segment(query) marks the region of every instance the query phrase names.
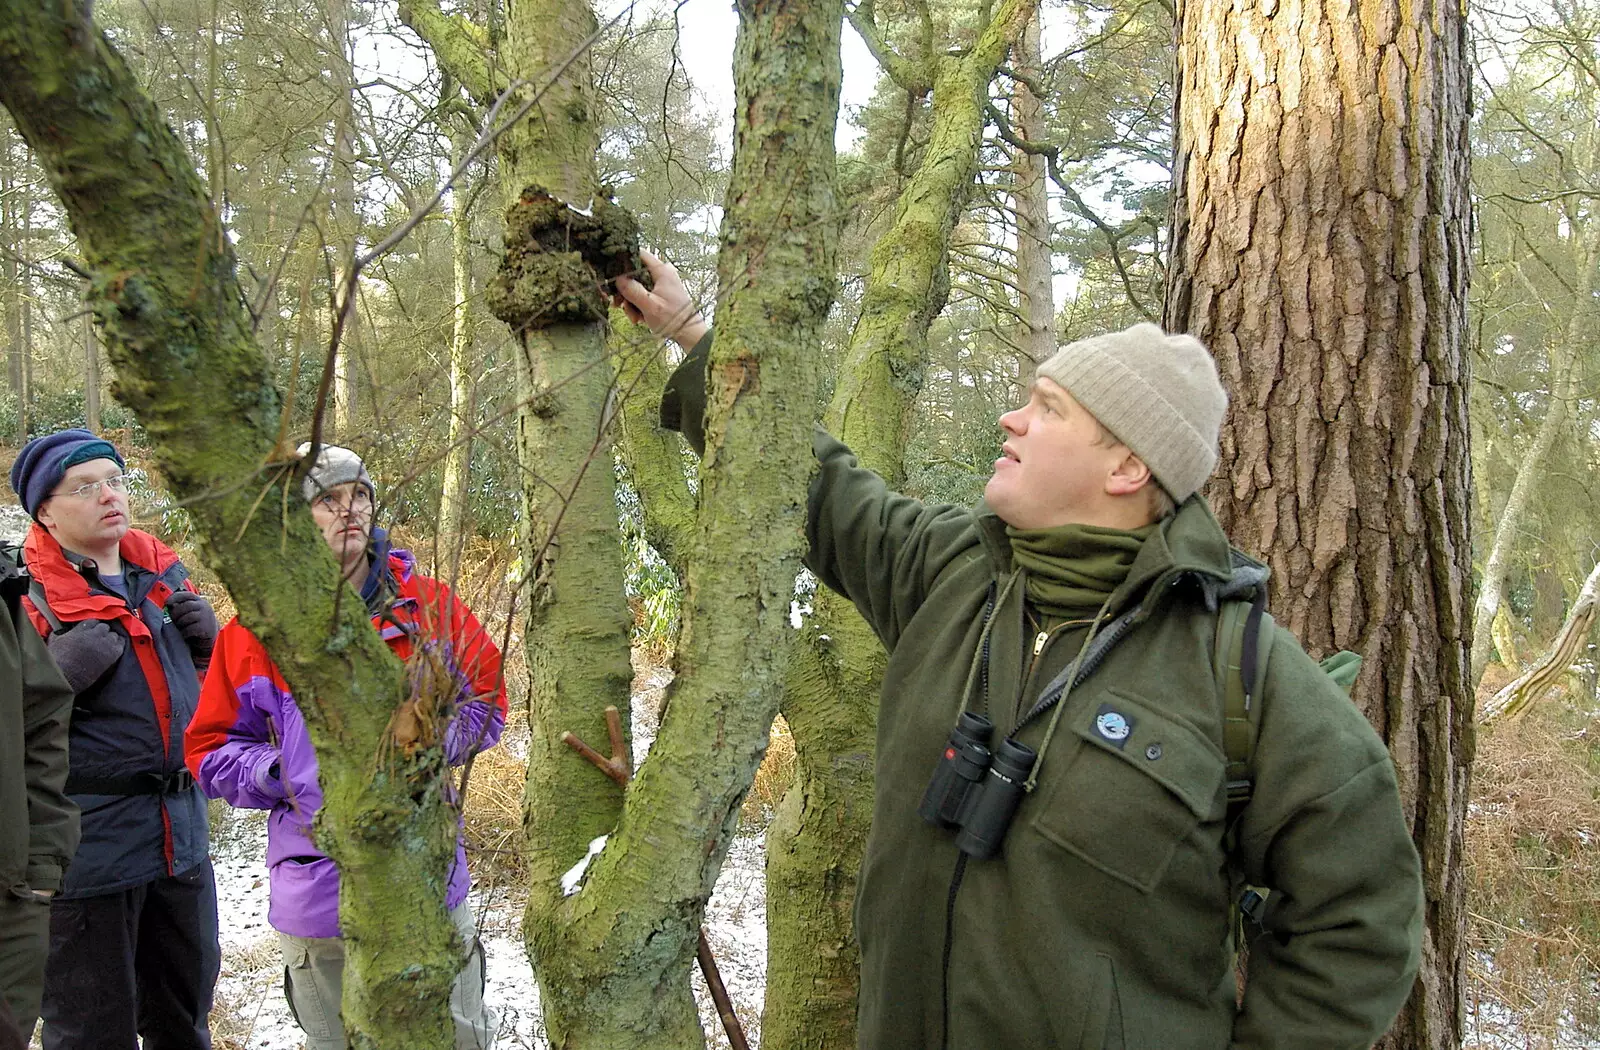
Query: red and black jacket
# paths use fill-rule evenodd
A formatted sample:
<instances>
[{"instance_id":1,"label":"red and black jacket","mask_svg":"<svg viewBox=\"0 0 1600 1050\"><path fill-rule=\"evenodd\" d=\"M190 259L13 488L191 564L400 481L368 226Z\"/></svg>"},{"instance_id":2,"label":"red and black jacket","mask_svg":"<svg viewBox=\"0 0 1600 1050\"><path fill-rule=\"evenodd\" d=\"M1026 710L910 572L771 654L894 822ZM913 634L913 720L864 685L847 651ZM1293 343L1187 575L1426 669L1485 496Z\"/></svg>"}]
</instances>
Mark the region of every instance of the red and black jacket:
<instances>
[{"instance_id":1,"label":"red and black jacket","mask_svg":"<svg viewBox=\"0 0 1600 1050\"><path fill-rule=\"evenodd\" d=\"M44 637L84 620L103 620L129 641L120 659L94 684L76 695L69 737L69 776L66 791L82 809L82 836L61 896L71 898L108 893L186 871L206 859L208 851L205 799L188 774L183 761L183 733L196 708L201 683L188 644L163 607L176 589L192 590L187 570L173 551L149 534L130 529L119 544L129 593L126 600L101 583L92 561L72 561L44 528L35 523L24 542L24 560L36 588L23 602L35 627Z\"/></svg>"}]
</instances>

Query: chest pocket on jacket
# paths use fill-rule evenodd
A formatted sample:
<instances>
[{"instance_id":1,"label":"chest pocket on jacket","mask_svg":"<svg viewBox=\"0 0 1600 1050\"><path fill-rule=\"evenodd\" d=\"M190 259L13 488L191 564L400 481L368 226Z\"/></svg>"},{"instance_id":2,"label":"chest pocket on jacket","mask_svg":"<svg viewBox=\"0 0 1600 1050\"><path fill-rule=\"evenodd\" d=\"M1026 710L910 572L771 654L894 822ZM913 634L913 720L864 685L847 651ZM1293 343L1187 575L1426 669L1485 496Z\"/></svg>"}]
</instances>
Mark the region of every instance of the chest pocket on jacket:
<instances>
[{"instance_id":1,"label":"chest pocket on jacket","mask_svg":"<svg viewBox=\"0 0 1600 1050\"><path fill-rule=\"evenodd\" d=\"M1107 691L1098 706L1065 715L1076 738L1067 738L1068 724L1059 727L1056 747L1065 752L1061 768L1041 772L1040 802L1033 824L1038 833L1100 870L1146 893L1159 884L1181 842L1190 836L1204 819L1220 819L1226 806L1222 789L1226 760L1216 746L1196 729L1131 696Z\"/></svg>"}]
</instances>

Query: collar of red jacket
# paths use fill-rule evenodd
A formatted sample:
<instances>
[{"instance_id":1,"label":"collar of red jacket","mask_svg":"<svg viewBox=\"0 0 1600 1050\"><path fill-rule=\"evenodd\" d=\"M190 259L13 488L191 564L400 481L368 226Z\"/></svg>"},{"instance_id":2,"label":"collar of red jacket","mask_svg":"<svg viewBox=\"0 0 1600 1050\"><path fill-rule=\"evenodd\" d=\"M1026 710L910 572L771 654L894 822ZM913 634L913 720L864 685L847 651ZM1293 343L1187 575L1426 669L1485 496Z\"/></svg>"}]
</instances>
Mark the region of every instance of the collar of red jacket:
<instances>
[{"instance_id":1,"label":"collar of red jacket","mask_svg":"<svg viewBox=\"0 0 1600 1050\"><path fill-rule=\"evenodd\" d=\"M31 576L43 586L52 611L64 621L103 617L107 613L128 612L125 602L117 595L92 593L87 580L69 559L58 541L42 526L36 523L31 526L24 543L24 562ZM179 560L177 554L150 534L131 528L119 543L120 555L125 562L161 575Z\"/></svg>"}]
</instances>

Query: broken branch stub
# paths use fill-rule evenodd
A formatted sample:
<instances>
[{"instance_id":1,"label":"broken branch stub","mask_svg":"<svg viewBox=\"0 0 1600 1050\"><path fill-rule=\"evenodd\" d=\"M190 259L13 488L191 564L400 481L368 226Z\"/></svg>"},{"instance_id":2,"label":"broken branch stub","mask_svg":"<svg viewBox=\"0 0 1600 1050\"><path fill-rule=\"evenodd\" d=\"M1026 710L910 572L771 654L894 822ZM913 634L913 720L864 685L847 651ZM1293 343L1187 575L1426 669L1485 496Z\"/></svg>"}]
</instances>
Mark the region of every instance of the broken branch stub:
<instances>
[{"instance_id":1,"label":"broken branch stub","mask_svg":"<svg viewBox=\"0 0 1600 1050\"><path fill-rule=\"evenodd\" d=\"M499 271L485 290L485 300L493 314L518 333L563 324L598 322L607 319L609 287L618 275L631 275L649 288L652 283L639 255L639 229L634 217L603 191L584 208L575 207L536 185L529 185L505 214L505 250Z\"/></svg>"}]
</instances>

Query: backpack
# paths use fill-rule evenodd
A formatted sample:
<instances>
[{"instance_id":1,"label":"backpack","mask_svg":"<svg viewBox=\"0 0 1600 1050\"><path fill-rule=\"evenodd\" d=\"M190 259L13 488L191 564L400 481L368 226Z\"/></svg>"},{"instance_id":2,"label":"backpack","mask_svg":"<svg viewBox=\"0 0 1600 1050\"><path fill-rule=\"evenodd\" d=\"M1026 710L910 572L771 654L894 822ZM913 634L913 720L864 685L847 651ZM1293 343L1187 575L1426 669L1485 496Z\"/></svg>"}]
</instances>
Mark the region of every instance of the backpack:
<instances>
[{"instance_id":1,"label":"backpack","mask_svg":"<svg viewBox=\"0 0 1600 1050\"><path fill-rule=\"evenodd\" d=\"M1230 855L1234 852L1239 819L1254 794L1254 754L1266 679L1267 659L1271 648L1275 623L1265 609L1265 589L1258 585L1252 598L1229 597L1219 603L1213 664L1219 691L1223 697L1227 798L1225 844ZM1235 924L1236 940L1243 940L1243 919L1262 924L1270 890L1244 884L1234 904L1239 916ZM1343 649L1321 660L1320 667L1348 695L1359 673L1363 659L1356 653Z\"/></svg>"},{"instance_id":2,"label":"backpack","mask_svg":"<svg viewBox=\"0 0 1600 1050\"><path fill-rule=\"evenodd\" d=\"M24 583L23 589L26 593L32 605L55 633L64 630L64 624L48 605L43 584L29 573L24 558L22 544L0 543L0 560L7 560L15 569L16 574ZM27 619L26 614L22 612L23 620Z\"/></svg>"}]
</instances>

